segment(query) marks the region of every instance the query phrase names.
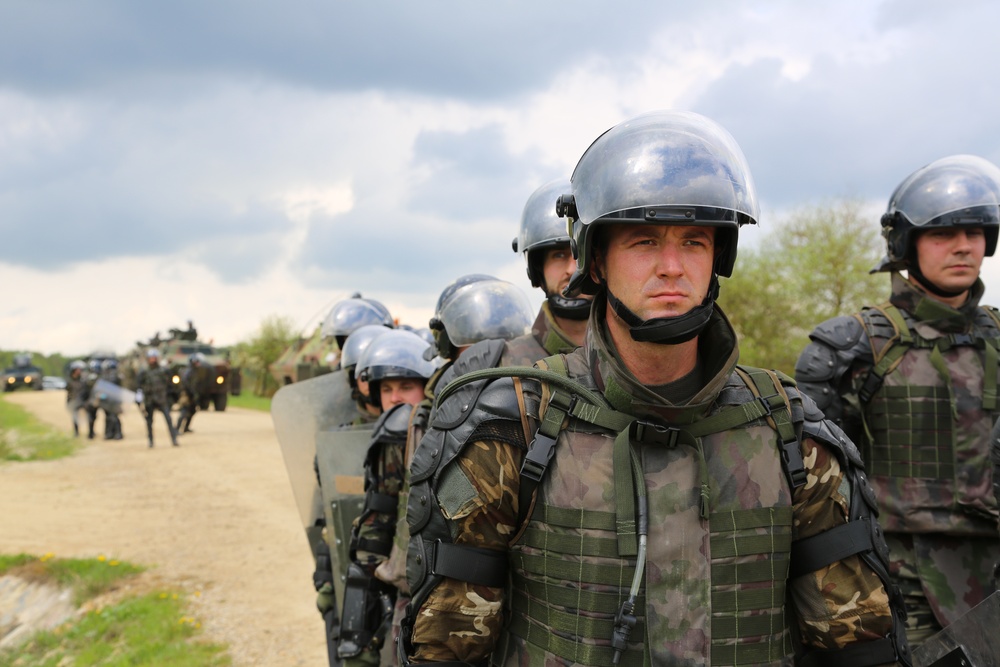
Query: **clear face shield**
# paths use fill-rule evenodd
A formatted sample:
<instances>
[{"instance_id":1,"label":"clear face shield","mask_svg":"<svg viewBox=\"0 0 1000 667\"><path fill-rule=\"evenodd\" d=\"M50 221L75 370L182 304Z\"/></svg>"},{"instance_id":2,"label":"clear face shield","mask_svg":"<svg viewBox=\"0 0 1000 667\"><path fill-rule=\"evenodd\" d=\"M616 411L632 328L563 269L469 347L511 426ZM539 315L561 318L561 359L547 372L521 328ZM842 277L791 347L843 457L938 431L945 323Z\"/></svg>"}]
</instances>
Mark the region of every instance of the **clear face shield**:
<instances>
[{"instance_id":1,"label":"clear face shield","mask_svg":"<svg viewBox=\"0 0 1000 667\"><path fill-rule=\"evenodd\" d=\"M474 283L461 288L442 306L439 318L445 329L452 344L459 347L470 345L483 340L495 338L510 339L527 333L533 320L532 307L526 295L516 285L500 280L487 280Z\"/></svg>"}]
</instances>

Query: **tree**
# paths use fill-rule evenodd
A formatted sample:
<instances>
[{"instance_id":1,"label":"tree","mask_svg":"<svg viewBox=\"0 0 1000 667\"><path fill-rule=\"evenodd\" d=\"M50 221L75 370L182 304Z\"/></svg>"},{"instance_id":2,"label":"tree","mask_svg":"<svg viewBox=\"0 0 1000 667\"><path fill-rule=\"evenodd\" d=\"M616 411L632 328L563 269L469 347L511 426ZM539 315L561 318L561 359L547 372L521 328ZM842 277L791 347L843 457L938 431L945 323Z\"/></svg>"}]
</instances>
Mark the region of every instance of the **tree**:
<instances>
[{"instance_id":1,"label":"tree","mask_svg":"<svg viewBox=\"0 0 1000 667\"><path fill-rule=\"evenodd\" d=\"M249 340L238 343L232 350L232 360L234 365L241 366L246 378L252 381L254 395L264 396L271 395L278 387L267 369L298 337L293 321L287 317L272 315L265 318L256 332Z\"/></svg>"},{"instance_id":2,"label":"tree","mask_svg":"<svg viewBox=\"0 0 1000 667\"><path fill-rule=\"evenodd\" d=\"M867 273L883 254L879 226L862 217L860 203L850 200L842 200L826 205L798 209L781 222L765 237L757 248L741 249L733 278L723 279L719 303L740 335L741 363L779 369L791 375L798 355L807 343L809 332L823 320L857 311L863 306L885 300L886 278L880 274Z\"/></svg>"}]
</instances>

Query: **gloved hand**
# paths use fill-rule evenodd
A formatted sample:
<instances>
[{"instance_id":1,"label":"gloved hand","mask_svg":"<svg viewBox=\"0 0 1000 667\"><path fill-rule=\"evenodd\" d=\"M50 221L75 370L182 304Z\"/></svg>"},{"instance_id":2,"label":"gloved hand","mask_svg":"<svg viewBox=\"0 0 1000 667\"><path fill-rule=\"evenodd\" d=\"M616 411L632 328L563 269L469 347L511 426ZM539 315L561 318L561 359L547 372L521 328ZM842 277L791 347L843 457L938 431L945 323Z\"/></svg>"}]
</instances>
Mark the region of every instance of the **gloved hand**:
<instances>
[{"instance_id":1,"label":"gloved hand","mask_svg":"<svg viewBox=\"0 0 1000 667\"><path fill-rule=\"evenodd\" d=\"M317 591L317 597L316 601L317 607L321 614L324 614L328 611L334 608L336 602L333 587L331 583L324 583Z\"/></svg>"},{"instance_id":2,"label":"gloved hand","mask_svg":"<svg viewBox=\"0 0 1000 667\"><path fill-rule=\"evenodd\" d=\"M135 400L136 404L141 404L144 400L144 394L142 390L143 389L137 389L135 393Z\"/></svg>"}]
</instances>

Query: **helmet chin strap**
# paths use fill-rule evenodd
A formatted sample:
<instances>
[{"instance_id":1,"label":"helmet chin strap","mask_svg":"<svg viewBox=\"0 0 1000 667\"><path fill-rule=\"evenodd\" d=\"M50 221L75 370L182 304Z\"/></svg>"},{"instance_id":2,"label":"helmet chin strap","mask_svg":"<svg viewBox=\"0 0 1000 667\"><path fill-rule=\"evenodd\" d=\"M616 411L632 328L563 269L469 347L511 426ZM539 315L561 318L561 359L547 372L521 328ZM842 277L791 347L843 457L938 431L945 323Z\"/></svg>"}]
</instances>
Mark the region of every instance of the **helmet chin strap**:
<instances>
[{"instance_id":1,"label":"helmet chin strap","mask_svg":"<svg viewBox=\"0 0 1000 667\"><path fill-rule=\"evenodd\" d=\"M587 299L567 297L557 293L547 294L547 301L553 315L569 320L574 320L579 321L588 319L591 308L591 301Z\"/></svg>"},{"instance_id":2,"label":"helmet chin strap","mask_svg":"<svg viewBox=\"0 0 1000 667\"><path fill-rule=\"evenodd\" d=\"M696 337L707 325L714 311L714 304L719 292L718 276L713 273L708 293L702 303L683 315L642 320L613 295L605 281L604 285L608 301L614 311L630 328L631 337L638 342L647 342L670 345L674 345L686 342Z\"/></svg>"},{"instance_id":3,"label":"helmet chin strap","mask_svg":"<svg viewBox=\"0 0 1000 667\"><path fill-rule=\"evenodd\" d=\"M968 290L952 291L943 290L926 278L919 267L919 262L915 260L908 263L907 268L908 274L913 276L921 286L929 292L937 296L944 298L951 298L959 296Z\"/></svg>"}]
</instances>

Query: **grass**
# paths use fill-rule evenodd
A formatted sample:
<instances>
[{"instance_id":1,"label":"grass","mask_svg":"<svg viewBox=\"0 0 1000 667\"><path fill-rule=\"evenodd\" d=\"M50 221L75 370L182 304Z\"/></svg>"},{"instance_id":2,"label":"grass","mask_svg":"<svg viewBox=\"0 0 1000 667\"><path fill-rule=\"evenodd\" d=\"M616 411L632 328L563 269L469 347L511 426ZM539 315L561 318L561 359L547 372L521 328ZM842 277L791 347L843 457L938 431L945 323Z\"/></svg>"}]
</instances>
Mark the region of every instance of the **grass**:
<instances>
[{"instance_id":1,"label":"grass","mask_svg":"<svg viewBox=\"0 0 1000 667\"><path fill-rule=\"evenodd\" d=\"M117 666L216 667L231 664L223 646L199 640L200 622L187 614L185 597L177 592L161 590L125 598L116 603L95 608L50 631L40 631L16 648L0 651L0 664L12 667L87 667L99 665ZM102 557L95 559L56 559L48 555L38 558L24 554L0 557L0 574L9 573L33 580L41 580L72 587L79 604L113 588L142 571L142 567Z\"/></svg>"},{"instance_id":2,"label":"grass","mask_svg":"<svg viewBox=\"0 0 1000 667\"><path fill-rule=\"evenodd\" d=\"M72 437L48 425L41 423L22 407L8 402L0 395L0 460L15 461L48 460L61 458L72 454L77 446Z\"/></svg>"},{"instance_id":3,"label":"grass","mask_svg":"<svg viewBox=\"0 0 1000 667\"><path fill-rule=\"evenodd\" d=\"M231 395L228 400L228 404L235 407L250 409L267 412L270 412L271 402L270 398L258 396L243 391L239 396Z\"/></svg>"}]
</instances>

